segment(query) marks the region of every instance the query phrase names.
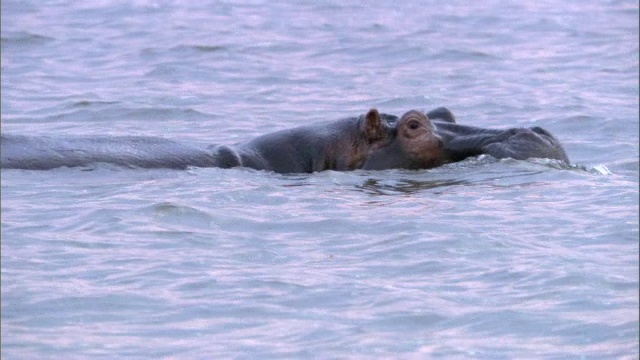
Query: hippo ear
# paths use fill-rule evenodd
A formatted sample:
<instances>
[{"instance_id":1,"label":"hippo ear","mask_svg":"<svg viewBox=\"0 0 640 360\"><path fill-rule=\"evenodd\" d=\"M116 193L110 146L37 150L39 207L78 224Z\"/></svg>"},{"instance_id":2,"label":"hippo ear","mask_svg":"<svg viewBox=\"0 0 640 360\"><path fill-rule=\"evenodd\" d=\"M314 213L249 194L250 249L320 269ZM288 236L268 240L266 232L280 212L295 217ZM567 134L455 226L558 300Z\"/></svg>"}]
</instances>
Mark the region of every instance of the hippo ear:
<instances>
[{"instance_id":1,"label":"hippo ear","mask_svg":"<svg viewBox=\"0 0 640 360\"><path fill-rule=\"evenodd\" d=\"M365 115L364 128L364 135L366 139L370 142L378 141L384 138L386 134L385 127L382 122L379 114L377 109L373 108Z\"/></svg>"},{"instance_id":2,"label":"hippo ear","mask_svg":"<svg viewBox=\"0 0 640 360\"><path fill-rule=\"evenodd\" d=\"M435 120L453 123L456 123L455 117L451 111L445 107L439 107L437 108L432 110L425 114L431 120Z\"/></svg>"}]
</instances>

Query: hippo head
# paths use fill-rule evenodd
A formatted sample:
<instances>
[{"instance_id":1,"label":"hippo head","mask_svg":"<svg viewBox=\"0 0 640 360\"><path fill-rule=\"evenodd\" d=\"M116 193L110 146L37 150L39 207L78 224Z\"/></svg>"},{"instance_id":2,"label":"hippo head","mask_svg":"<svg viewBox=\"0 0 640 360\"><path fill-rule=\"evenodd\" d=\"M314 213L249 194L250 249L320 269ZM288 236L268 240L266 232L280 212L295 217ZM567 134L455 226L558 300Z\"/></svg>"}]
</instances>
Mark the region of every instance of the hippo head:
<instances>
[{"instance_id":1,"label":"hippo head","mask_svg":"<svg viewBox=\"0 0 640 360\"><path fill-rule=\"evenodd\" d=\"M403 115L397 122L391 140L371 149L362 169L379 170L396 168L413 169L423 169L435 167L443 164L445 157L442 139L434 133L434 128L431 122L425 114L415 110L411 110ZM365 117L380 121L380 116L376 109L371 109Z\"/></svg>"}]
</instances>

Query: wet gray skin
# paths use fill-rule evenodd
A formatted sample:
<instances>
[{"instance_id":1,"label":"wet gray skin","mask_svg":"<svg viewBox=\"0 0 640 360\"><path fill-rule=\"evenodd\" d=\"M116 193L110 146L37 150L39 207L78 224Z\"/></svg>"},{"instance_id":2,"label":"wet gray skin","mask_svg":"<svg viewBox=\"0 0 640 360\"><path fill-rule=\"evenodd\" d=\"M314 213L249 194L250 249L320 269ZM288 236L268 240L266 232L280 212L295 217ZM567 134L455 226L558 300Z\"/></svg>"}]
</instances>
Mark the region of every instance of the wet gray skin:
<instances>
[{"instance_id":1,"label":"wet gray skin","mask_svg":"<svg viewBox=\"0 0 640 360\"><path fill-rule=\"evenodd\" d=\"M200 148L161 138L128 136L69 137L2 135L0 140L2 168L46 170L58 167L70 167L87 166L98 163L107 163L127 167L150 168L174 168L183 169L190 166L227 168L240 166L282 173L305 173L327 170L347 171L362 168L371 156L386 160L368 164L371 168L408 167L430 166L431 162L421 159L421 138L412 138L419 130L401 131L395 126L389 126L386 117L381 117L377 110L371 109L366 115L342 119L331 123L305 126L270 133L234 146L216 145ZM430 124L429 133L433 132ZM427 142L433 139L424 138Z\"/></svg>"},{"instance_id":2,"label":"wet gray skin","mask_svg":"<svg viewBox=\"0 0 640 360\"><path fill-rule=\"evenodd\" d=\"M380 170L395 168L418 169L435 167L444 163L460 161L468 157L487 154L497 158L527 159L532 158L547 158L569 163L569 158L559 141L547 131L539 127L527 128L487 129L458 124L450 111L442 106L425 114L414 110L408 112L399 119L393 115L381 114L374 108L364 115L342 119L331 123L305 126L270 133L234 146L216 145L200 148L161 138L129 136L70 137L2 135L0 139L0 164L2 168L31 169L44 170L59 167L87 166L97 163L107 163L126 167L155 168L219 167L227 168L240 166L282 173L305 173L327 170L344 171L358 169Z\"/></svg>"}]
</instances>

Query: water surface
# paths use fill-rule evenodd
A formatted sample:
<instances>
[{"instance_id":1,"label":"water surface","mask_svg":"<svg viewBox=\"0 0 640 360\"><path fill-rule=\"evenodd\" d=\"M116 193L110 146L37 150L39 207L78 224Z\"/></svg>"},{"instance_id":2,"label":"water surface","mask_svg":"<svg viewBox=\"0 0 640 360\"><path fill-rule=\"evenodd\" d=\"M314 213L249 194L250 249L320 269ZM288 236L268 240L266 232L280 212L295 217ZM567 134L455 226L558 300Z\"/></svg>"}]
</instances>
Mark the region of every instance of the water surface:
<instances>
[{"instance_id":1,"label":"water surface","mask_svg":"<svg viewBox=\"0 0 640 360\"><path fill-rule=\"evenodd\" d=\"M135 170L102 165L87 168L44 171L2 170L2 357L8 359L73 357L280 358L639 358L638 163L638 3L629 1L544 2L413 2L368 4L324 0L306 4L276 4L266 1L201 2L129 1L78 3L59 1L2 1L1 98L2 132L18 134L90 135L97 134L160 136L188 142L233 144L270 131L361 114L373 107L398 116L410 109L450 108L462 123L486 127L542 126L564 142L573 165L568 167L544 160L516 161L483 157L424 171L364 171L282 175L246 169Z\"/></svg>"}]
</instances>

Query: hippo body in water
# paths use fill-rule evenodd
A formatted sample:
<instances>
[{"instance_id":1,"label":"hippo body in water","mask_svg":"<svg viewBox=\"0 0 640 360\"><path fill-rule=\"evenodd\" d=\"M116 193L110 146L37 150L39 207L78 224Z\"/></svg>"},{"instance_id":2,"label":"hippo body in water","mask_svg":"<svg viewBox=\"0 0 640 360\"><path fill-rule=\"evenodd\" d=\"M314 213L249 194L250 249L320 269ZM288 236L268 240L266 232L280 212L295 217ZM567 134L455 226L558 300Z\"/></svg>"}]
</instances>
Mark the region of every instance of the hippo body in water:
<instances>
[{"instance_id":1,"label":"hippo body in water","mask_svg":"<svg viewBox=\"0 0 640 360\"><path fill-rule=\"evenodd\" d=\"M160 168L185 168L190 165L203 167L215 166L216 158L209 152L203 149L160 138L140 136L103 136L71 137L6 135L2 134L0 144L1 154L1 167L6 168L36 170L46 170L61 167L79 167L91 165L97 163L107 163L127 167Z\"/></svg>"},{"instance_id":2,"label":"hippo body in water","mask_svg":"<svg viewBox=\"0 0 640 360\"><path fill-rule=\"evenodd\" d=\"M0 142L1 168L7 168L44 170L59 167L86 166L97 163L108 163L127 167L154 168L220 167L227 168L240 166L283 173L306 173L325 170L346 170L363 169L378 170L396 168L414 169L431 168L445 163L460 161L468 157L487 154L497 158L512 158L516 159L543 158L555 159L569 164L569 160L560 142L547 131L538 127L529 128L487 129L458 124L450 111L442 106L425 114L411 110L401 118L371 110L365 115L343 119L329 124L304 126L263 135L251 141L234 146L216 145L202 148L183 144L162 138L126 136L111 136L63 138L3 135Z\"/></svg>"},{"instance_id":3,"label":"hippo body in water","mask_svg":"<svg viewBox=\"0 0 640 360\"><path fill-rule=\"evenodd\" d=\"M392 126L388 125L393 116L382 115L373 108L365 115L343 119L328 124L304 126L263 135L251 141L234 146L216 145L200 148L161 138L129 136L68 137L63 138L7 135L2 135L0 143L1 168L43 170L61 167L86 166L97 163L108 163L126 167L155 168L219 167L227 168L240 166L283 173L305 173L327 170L339 170L405 168L413 169L433 167L442 164L444 157L441 139L433 133L433 126L424 114L414 111L406 114Z\"/></svg>"}]
</instances>

